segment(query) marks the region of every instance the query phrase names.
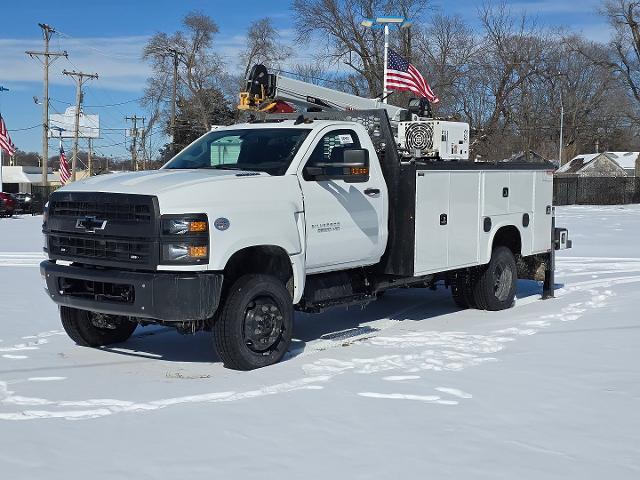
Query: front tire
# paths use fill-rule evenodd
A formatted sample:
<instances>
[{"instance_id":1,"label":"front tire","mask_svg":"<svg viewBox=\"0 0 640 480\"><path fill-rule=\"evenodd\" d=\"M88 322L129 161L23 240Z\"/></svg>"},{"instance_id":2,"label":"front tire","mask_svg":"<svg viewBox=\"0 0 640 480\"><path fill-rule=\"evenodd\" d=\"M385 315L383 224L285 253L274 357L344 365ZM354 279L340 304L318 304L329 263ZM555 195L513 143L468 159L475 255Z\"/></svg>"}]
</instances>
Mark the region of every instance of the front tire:
<instances>
[{"instance_id":1,"label":"front tire","mask_svg":"<svg viewBox=\"0 0 640 480\"><path fill-rule=\"evenodd\" d=\"M278 363L287 351L291 342L293 326L293 305L290 293L285 286L278 278L268 275L251 274L240 277L229 290L221 312L213 325L214 344L216 351L226 367L238 370L250 370Z\"/></svg>"},{"instance_id":2,"label":"front tire","mask_svg":"<svg viewBox=\"0 0 640 480\"><path fill-rule=\"evenodd\" d=\"M126 317L102 314L86 311L64 306L60 307L60 314L63 327L68 336L78 345L86 347L99 347L112 344L124 342L130 338L138 324Z\"/></svg>"},{"instance_id":3,"label":"front tire","mask_svg":"<svg viewBox=\"0 0 640 480\"><path fill-rule=\"evenodd\" d=\"M515 296L517 284L517 269L515 259L511 250L503 245L493 250L489 264L480 268L478 277L473 287L473 296L478 308L485 310L495 311L507 309L512 306Z\"/></svg>"}]
</instances>

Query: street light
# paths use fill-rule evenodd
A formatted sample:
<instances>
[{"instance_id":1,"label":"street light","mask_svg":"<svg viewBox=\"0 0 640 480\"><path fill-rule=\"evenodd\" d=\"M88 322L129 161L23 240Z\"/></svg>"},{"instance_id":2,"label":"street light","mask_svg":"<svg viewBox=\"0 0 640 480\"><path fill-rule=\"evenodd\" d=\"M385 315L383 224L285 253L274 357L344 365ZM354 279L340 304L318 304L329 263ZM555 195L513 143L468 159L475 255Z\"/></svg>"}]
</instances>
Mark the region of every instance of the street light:
<instances>
[{"instance_id":1,"label":"street light","mask_svg":"<svg viewBox=\"0 0 640 480\"><path fill-rule=\"evenodd\" d=\"M562 72L558 72L558 77L560 78L559 85L560 107L560 127L559 138L559 157L558 162L559 166L562 166L563 142L564 117L564 105L562 87L562 82L561 77L567 75Z\"/></svg>"},{"instance_id":2,"label":"street light","mask_svg":"<svg viewBox=\"0 0 640 480\"><path fill-rule=\"evenodd\" d=\"M387 88L387 70L388 60L389 38L389 25L396 25L402 29L410 27L412 23L412 21L399 16L388 16L384 17L378 17L374 19L365 19L361 21L361 25L366 28L384 28L384 61L383 84L383 103L388 103L387 98L390 92Z\"/></svg>"}]
</instances>

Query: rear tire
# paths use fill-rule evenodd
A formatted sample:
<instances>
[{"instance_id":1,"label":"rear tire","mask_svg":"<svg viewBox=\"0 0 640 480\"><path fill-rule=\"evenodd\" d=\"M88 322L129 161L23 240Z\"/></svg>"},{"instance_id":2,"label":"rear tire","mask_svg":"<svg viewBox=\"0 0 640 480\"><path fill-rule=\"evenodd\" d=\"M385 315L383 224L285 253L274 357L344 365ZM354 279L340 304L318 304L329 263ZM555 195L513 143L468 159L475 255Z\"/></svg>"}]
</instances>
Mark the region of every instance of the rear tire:
<instances>
[{"instance_id":1,"label":"rear tire","mask_svg":"<svg viewBox=\"0 0 640 480\"><path fill-rule=\"evenodd\" d=\"M293 305L291 295L285 286L278 278L268 275L253 274L240 277L228 291L222 309L213 326L214 346L220 358L226 367L238 370L250 370L278 363L286 353L291 343L293 324Z\"/></svg>"},{"instance_id":2,"label":"rear tire","mask_svg":"<svg viewBox=\"0 0 640 480\"><path fill-rule=\"evenodd\" d=\"M63 327L68 336L78 345L86 347L98 347L123 342L130 338L138 324L127 317L94 313L69 307L63 306L60 309L60 314Z\"/></svg>"},{"instance_id":3,"label":"rear tire","mask_svg":"<svg viewBox=\"0 0 640 480\"><path fill-rule=\"evenodd\" d=\"M479 309L494 311L507 309L512 306L515 296L517 284L517 269L515 259L511 250L503 245L493 250L490 262L485 266L479 268L477 281L472 283L473 287L473 297Z\"/></svg>"}]
</instances>

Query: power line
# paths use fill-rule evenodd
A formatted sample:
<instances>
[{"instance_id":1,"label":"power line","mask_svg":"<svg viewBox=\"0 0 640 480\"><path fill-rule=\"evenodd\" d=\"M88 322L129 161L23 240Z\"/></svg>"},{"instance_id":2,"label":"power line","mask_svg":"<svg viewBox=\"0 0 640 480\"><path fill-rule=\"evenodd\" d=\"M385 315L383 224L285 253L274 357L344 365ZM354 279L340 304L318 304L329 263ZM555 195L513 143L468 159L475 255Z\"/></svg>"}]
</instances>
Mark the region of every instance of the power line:
<instances>
[{"instance_id":1,"label":"power line","mask_svg":"<svg viewBox=\"0 0 640 480\"><path fill-rule=\"evenodd\" d=\"M14 132L31 130L42 126L42 123L40 123L29 127L22 128L8 129L9 132Z\"/></svg>"},{"instance_id":2,"label":"power line","mask_svg":"<svg viewBox=\"0 0 640 480\"><path fill-rule=\"evenodd\" d=\"M89 108L104 108L115 107L135 102L139 101L143 99L143 97L133 99L117 103L108 104L102 105L84 105L84 107ZM51 100L60 103L68 105L74 105L73 103L65 101L54 99L49 99Z\"/></svg>"}]
</instances>

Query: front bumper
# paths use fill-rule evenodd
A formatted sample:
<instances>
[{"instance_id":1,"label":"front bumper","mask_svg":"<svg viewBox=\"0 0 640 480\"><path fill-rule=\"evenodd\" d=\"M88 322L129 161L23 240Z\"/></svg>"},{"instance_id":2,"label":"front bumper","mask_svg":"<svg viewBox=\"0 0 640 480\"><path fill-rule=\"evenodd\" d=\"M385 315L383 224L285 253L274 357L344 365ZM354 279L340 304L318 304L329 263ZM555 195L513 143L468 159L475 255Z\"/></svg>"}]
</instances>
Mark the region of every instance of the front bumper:
<instances>
[{"instance_id":1,"label":"front bumper","mask_svg":"<svg viewBox=\"0 0 640 480\"><path fill-rule=\"evenodd\" d=\"M165 321L188 321L205 320L213 316L219 304L223 278L222 273L194 272L185 273L155 272L150 273L102 269L63 265L47 260L39 265L50 298L59 305L96 312Z\"/></svg>"}]
</instances>

